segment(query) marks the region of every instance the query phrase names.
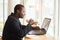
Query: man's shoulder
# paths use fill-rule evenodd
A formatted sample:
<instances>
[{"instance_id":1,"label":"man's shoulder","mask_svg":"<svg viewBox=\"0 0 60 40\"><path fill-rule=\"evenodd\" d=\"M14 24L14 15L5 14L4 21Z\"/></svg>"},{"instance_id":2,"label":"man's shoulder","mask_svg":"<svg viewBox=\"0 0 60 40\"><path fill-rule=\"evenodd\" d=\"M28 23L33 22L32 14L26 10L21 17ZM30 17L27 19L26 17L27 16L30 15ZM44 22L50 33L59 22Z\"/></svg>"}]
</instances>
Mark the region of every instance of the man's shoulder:
<instances>
[{"instance_id":1,"label":"man's shoulder","mask_svg":"<svg viewBox=\"0 0 60 40\"><path fill-rule=\"evenodd\" d=\"M8 20L13 21L18 21L18 19L17 19L13 16L9 15L8 18Z\"/></svg>"}]
</instances>

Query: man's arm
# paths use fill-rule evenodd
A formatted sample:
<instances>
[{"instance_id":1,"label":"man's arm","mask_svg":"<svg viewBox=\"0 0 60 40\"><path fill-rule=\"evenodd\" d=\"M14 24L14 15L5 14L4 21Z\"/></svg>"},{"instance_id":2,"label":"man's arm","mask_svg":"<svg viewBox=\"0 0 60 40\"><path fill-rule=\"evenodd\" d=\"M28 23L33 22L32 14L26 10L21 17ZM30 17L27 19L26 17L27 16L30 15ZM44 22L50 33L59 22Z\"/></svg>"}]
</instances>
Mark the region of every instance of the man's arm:
<instances>
[{"instance_id":1,"label":"man's arm","mask_svg":"<svg viewBox=\"0 0 60 40\"><path fill-rule=\"evenodd\" d=\"M31 22L29 22L29 23L23 30L22 27L21 23L19 23L20 21L19 20L14 18L15 17L9 17L10 22L9 20L11 27L12 25L12 29L14 30L11 30L15 33L17 33L15 34L19 36L18 37L22 38L23 37L30 31L31 31L33 27L31 26Z\"/></svg>"},{"instance_id":2,"label":"man's arm","mask_svg":"<svg viewBox=\"0 0 60 40\"><path fill-rule=\"evenodd\" d=\"M17 21L12 21L12 24L11 24L13 27L18 36L22 38L23 37L31 30L32 30L32 28L30 24L26 25L28 26L26 27L23 29L22 30L22 25L20 23L19 25Z\"/></svg>"},{"instance_id":3,"label":"man's arm","mask_svg":"<svg viewBox=\"0 0 60 40\"><path fill-rule=\"evenodd\" d=\"M22 25L22 29L25 29L27 26L26 25Z\"/></svg>"}]
</instances>

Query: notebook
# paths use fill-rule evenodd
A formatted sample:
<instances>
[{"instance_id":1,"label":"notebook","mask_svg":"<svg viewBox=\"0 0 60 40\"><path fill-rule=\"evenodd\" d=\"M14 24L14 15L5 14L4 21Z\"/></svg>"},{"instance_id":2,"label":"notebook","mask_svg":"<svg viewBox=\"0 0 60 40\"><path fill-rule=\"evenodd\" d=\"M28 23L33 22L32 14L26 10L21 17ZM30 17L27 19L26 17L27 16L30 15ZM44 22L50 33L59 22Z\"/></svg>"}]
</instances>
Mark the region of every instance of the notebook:
<instances>
[{"instance_id":1,"label":"notebook","mask_svg":"<svg viewBox=\"0 0 60 40\"><path fill-rule=\"evenodd\" d=\"M49 27L49 25L51 21L51 19L49 18L45 18L43 21L43 22L40 29L39 27L37 28L35 28L28 33L28 35L41 35L46 34L47 31Z\"/></svg>"}]
</instances>

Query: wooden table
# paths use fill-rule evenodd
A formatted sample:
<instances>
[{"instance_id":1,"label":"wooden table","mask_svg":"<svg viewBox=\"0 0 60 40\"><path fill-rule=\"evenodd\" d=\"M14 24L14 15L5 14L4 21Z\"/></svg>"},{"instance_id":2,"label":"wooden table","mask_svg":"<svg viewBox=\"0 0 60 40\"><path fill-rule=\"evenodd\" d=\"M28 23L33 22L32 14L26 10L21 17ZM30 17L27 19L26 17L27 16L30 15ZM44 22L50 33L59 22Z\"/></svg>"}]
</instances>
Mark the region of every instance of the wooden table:
<instances>
[{"instance_id":1,"label":"wooden table","mask_svg":"<svg viewBox=\"0 0 60 40\"><path fill-rule=\"evenodd\" d=\"M0 35L0 40L2 40L2 37Z\"/></svg>"},{"instance_id":2,"label":"wooden table","mask_svg":"<svg viewBox=\"0 0 60 40\"><path fill-rule=\"evenodd\" d=\"M54 37L48 36L48 37L45 35L28 35L24 37L24 40L55 40ZM1 40L2 40L1 36L0 39Z\"/></svg>"},{"instance_id":3,"label":"wooden table","mask_svg":"<svg viewBox=\"0 0 60 40\"><path fill-rule=\"evenodd\" d=\"M45 35L28 35L30 36L26 36L25 35L24 40L55 40L54 37L48 37Z\"/></svg>"}]
</instances>

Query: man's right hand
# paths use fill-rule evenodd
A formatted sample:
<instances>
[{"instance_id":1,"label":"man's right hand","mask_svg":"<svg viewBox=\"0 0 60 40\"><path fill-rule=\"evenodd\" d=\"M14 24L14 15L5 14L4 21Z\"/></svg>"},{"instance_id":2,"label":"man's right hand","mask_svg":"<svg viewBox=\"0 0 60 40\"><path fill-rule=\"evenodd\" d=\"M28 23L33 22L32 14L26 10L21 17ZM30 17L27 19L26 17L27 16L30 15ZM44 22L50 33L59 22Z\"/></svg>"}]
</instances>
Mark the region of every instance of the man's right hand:
<instances>
[{"instance_id":1,"label":"man's right hand","mask_svg":"<svg viewBox=\"0 0 60 40\"><path fill-rule=\"evenodd\" d=\"M26 20L29 24L34 25L32 24L36 24L33 19L28 19L30 20Z\"/></svg>"},{"instance_id":2,"label":"man's right hand","mask_svg":"<svg viewBox=\"0 0 60 40\"><path fill-rule=\"evenodd\" d=\"M36 22L32 19L26 21L28 22L28 23L32 25L32 27L37 27L38 22Z\"/></svg>"}]
</instances>

